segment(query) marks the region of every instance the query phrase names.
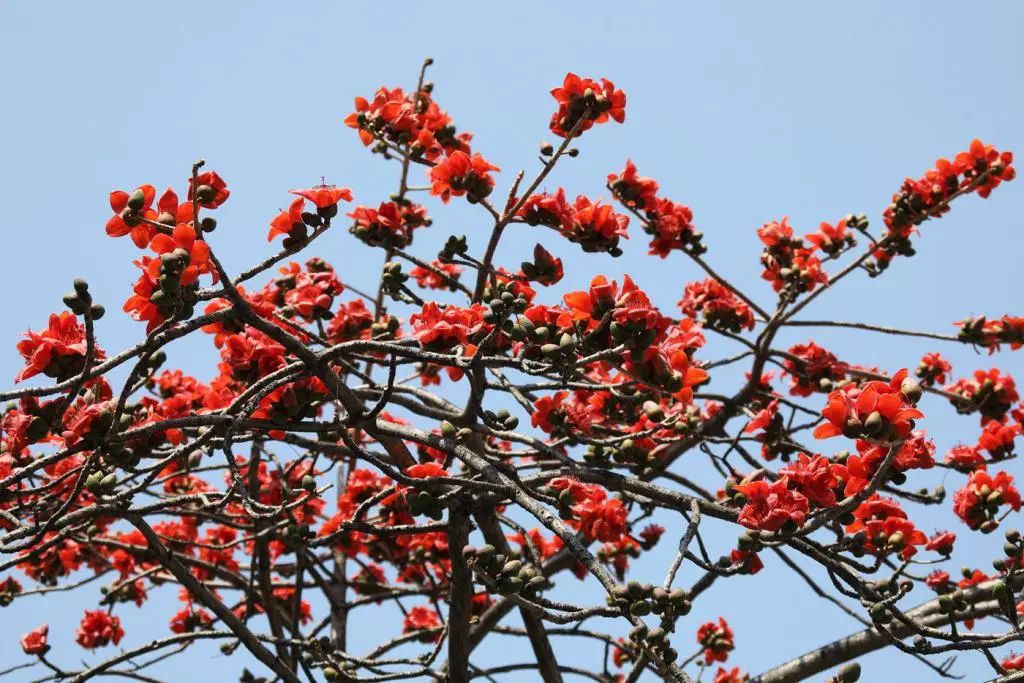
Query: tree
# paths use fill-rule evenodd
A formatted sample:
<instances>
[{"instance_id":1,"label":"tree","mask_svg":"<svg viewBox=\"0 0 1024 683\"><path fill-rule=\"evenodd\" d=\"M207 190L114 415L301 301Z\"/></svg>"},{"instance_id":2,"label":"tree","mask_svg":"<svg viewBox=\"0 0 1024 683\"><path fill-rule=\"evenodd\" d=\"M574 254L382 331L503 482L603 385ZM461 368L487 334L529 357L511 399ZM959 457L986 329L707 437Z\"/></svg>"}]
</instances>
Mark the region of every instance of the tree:
<instances>
[{"instance_id":1,"label":"tree","mask_svg":"<svg viewBox=\"0 0 1024 683\"><path fill-rule=\"evenodd\" d=\"M193 166L185 197L147 185L112 193L107 235L130 238L141 251L138 279L123 309L146 324L144 341L113 356L102 350L95 328L105 311L81 279L43 331L29 331L17 347L25 362L16 382L44 376L53 381L5 392L0 457L0 572L0 604L104 581L98 605L84 613L75 640L93 655L81 666L77 654L49 654L47 625L29 631L19 644L28 658L8 671L35 668L57 682L111 675L147 680L146 668L170 656L187 658L199 641L220 640L223 652L247 651L276 680L466 680L509 673L560 682L568 674L600 681L689 680L706 672L717 683L798 681L832 669L831 680L849 683L860 677L856 657L883 647L896 648L950 677L949 652L978 651L1006 681L1024 667L1024 656L997 658L992 649L1019 640L1022 536L1011 528L993 576L972 568L957 580L939 566L954 554L954 532L925 536L903 506L948 506L944 490L915 487L917 471L948 467L961 479L950 506L966 532L993 533L1022 500L1002 462L1013 456L1024 413L1013 379L996 368L954 380L950 363L929 351L913 371L853 366L813 341L781 349L776 338L782 328L850 328L998 351L1024 345L1024 317L966 318L954 335L797 317L807 305L852 275L882 276L896 258L914 256L913 235L963 195L983 196L1014 176L1012 155L980 142L898 188L875 233L865 215L850 215L799 237L785 218L761 226L763 277L774 289L774 305L760 304L713 269L689 208L668 198L629 161L606 182L616 205L542 189L556 165L581 154L576 142L595 125L625 120L626 95L609 81L565 76L549 126L560 142L541 144L538 173L520 172L495 200L497 168L477 152L435 101L425 61L414 90L380 88L345 120L371 151L398 167L398 190L389 200L339 215L351 191L326 184L303 190L270 223L268 241L282 238L281 251L238 275L226 272L213 246L214 212L231 195L226 182L201 161ZM735 639L726 618L697 625L686 618L696 601L711 600L715 587L759 572L763 555L792 569L814 594L842 608L865 629L750 678L731 662ZM551 230L576 263L592 252L619 255L631 224L650 236L651 256L692 260L707 276L685 286L678 314L658 310L629 277L595 276L586 287L557 296L564 261L541 246L516 270L495 263L502 236ZM359 290L323 259L289 260L339 223L385 255L377 290ZM474 203L492 226L485 246L452 234L436 257L413 254L414 236L433 222L414 197ZM119 617L154 591L177 591L181 604L164 639L134 643ZM968 442L939 459L926 432L925 395L968 417ZM207 383L166 365L165 347L204 334L219 358L218 374ZM398 605L401 624L375 620L381 644L369 654L350 650L350 625L383 605ZM475 656L477 645L496 634L525 639L521 664L491 664ZM554 639L578 638L605 656L589 670L559 662ZM629 565L660 543L678 543L671 564L658 576L636 575ZM733 391L711 392L711 379L741 368ZM934 596L915 603L907 594L919 583ZM971 630L981 618L1000 627L990 634ZM679 529L669 540L657 519ZM265 680L245 669L241 681Z\"/></svg>"}]
</instances>

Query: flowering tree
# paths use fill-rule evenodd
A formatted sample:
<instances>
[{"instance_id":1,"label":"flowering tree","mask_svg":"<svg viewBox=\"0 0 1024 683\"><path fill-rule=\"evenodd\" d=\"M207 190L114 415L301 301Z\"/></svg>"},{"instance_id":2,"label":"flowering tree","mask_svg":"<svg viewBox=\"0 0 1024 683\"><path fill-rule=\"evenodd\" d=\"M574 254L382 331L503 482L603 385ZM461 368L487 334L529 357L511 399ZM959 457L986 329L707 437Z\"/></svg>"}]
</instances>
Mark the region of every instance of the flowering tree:
<instances>
[{"instance_id":1,"label":"flowering tree","mask_svg":"<svg viewBox=\"0 0 1024 683\"><path fill-rule=\"evenodd\" d=\"M396 166L399 186L387 201L356 205L350 189L326 185L301 190L270 224L268 239L282 250L242 273L225 272L215 248L216 209L231 196L226 181L196 162L181 196L149 185L111 193L107 235L130 238L140 250L138 278L123 308L146 327L140 343L108 355L96 331L104 310L80 279L45 327L17 343L25 364L14 382L37 381L4 393L0 457L0 604L18 606L30 594L104 587L74 634L88 655L49 652L47 624L28 631L4 664L62 682L112 675L149 681L148 667L171 656L187 658L199 641L218 640L225 654L246 650L263 668L240 680L466 680L509 673L554 683L569 674L597 681L712 678L716 683L797 681L830 671L831 681L857 681L859 656L887 646L920 660L938 675L951 676L947 654L974 650L1002 677L1024 668L1024 656L998 657L992 650L1020 639L1023 539L1012 528L992 574L973 568L954 578L942 567L954 554L955 532L924 533L905 508L944 507L961 533L993 533L1022 500L1002 463L1013 456L1024 413L1013 379L996 368L957 378L940 354L928 351L913 370L853 366L813 341L783 349L775 340L784 327L847 327L997 351L1024 345L1024 318L967 318L953 335L799 318L803 308L853 275L882 276L897 258L914 256L913 239L922 223L943 216L959 196L988 194L1014 176L1011 155L979 142L898 188L876 232L865 215L849 215L800 237L784 217L758 228L763 274L774 294L742 292L712 268L690 208L667 197L629 161L606 182L614 204L544 188L556 166L578 156L581 137L600 124L625 121L626 95L611 82L568 75L555 90L550 130L559 142L541 144L538 172L520 172L496 195L497 167L475 150L435 101L425 62L414 90L381 88L344 120L370 150ZM751 677L736 666L729 616L701 624L686 618L696 601L710 601L716 588L762 570L762 555L791 569L809 589L862 623L863 630ZM560 236L561 257L622 253L623 240L647 233L651 257L691 260L707 277L684 285L678 311L659 311L628 275L598 275L560 291L564 261L538 244L531 260L516 267L495 262L500 241L511 231L523 240L545 228ZM323 259L290 260L333 228L382 251L384 264L377 286L359 288ZM437 255L412 251L419 230L443 230L413 198L425 195L477 205L490 233L449 237ZM166 638L135 641L120 619L157 590L177 593L179 611L151 616L168 623ZM219 372L207 382L165 366L166 349L188 335L206 335ZM926 426L944 404L965 417L964 444L937 458ZM397 606L402 623L371 622L380 642L368 653L351 648L351 624L383 605ZM524 638L520 664L491 664L474 651L492 634ZM916 470L948 467L961 480L949 506L944 490L915 487ZM661 543L672 543L674 559L655 576L641 576L630 563ZM553 641L571 638L596 651L589 670L560 662ZM740 367L738 387L711 392L710 380Z\"/></svg>"}]
</instances>

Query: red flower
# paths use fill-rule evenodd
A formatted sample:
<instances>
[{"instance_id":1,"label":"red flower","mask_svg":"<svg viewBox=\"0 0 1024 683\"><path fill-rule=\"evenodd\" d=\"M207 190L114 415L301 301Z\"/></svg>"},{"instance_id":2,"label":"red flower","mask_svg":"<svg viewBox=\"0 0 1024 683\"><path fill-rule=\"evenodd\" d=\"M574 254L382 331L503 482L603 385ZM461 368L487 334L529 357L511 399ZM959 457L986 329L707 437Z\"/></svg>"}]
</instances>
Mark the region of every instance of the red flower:
<instances>
[{"instance_id":1,"label":"red flower","mask_svg":"<svg viewBox=\"0 0 1024 683\"><path fill-rule=\"evenodd\" d=\"M189 285L194 283L200 274L213 272L215 282L218 278L210 263L210 251L208 243L197 238L196 229L189 223L179 223L174 229L171 235L160 233L153 237L150 246L154 252L160 255L177 253L185 255L186 265L181 276L181 285ZM157 276L159 273L160 259L150 261L149 270L156 270L152 275Z\"/></svg>"},{"instance_id":2,"label":"red flower","mask_svg":"<svg viewBox=\"0 0 1024 683\"><path fill-rule=\"evenodd\" d=\"M198 201L199 206L211 209L215 209L225 202L230 194L225 182L216 172L209 171L198 174L196 181L197 189L193 187L193 183L190 177L189 182L188 201Z\"/></svg>"},{"instance_id":3,"label":"red flower","mask_svg":"<svg viewBox=\"0 0 1024 683\"><path fill-rule=\"evenodd\" d=\"M740 573L748 575L754 575L763 569L763 564L757 553L733 549L730 554L730 559L732 566L740 565L739 569Z\"/></svg>"},{"instance_id":4,"label":"red flower","mask_svg":"<svg viewBox=\"0 0 1024 683\"><path fill-rule=\"evenodd\" d=\"M373 322L373 314L367 309L363 299L355 299L350 302L340 304L328 326L328 340L334 344L355 339L361 338L364 332L368 332Z\"/></svg>"},{"instance_id":5,"label":"red flower","mask_svg":"<svg viewBox=\"0 0 1024 683\"><path fill-rule=\"evenodd\" d=\"M559 282L563 277L563 267L561 259L553 256L538 243L534 248L534 258L532 262L523 262L521 266L523 273L529 280L545 286L550 286Z\"/></svg>"},{"instance_id":6,"label":"red flower","mask_svg":"<svg viewBox=\"0 0 1024 683\"><path fill-rule=\"evenodd\" d=\"M959 394L965 401L950 400L959 413L968 414L976 411L982 416L982 425L987 420L1003 420L1007 413L1020 398L1013 377L1007 374L1002 374L998 368L992 368L988 371L980 370L975 371L973 379L963 378L945 388L946 392Z\"/></svg>"},{"instance_id":7,"label":"red flower","mask_svg":"<svg viewBox=\"0 0 1024 683\"><path fill-rule=\"evenodd\" d=\"M738 297L729 289L713 278L708 278L703 281L687 283L682 299L678 303L683 313L689 317L696 319L702 316L703 320L707 326L737 333L744 329L753 330L755 325L753 313L749 306Z\"/></svg>"},{"instance_id":8,"label":"red flower","mask_svg":"<svg viewBox=\"0 0 1024 683\"><path fill-rule=\"evenodd\" d=\"M1002 343L1008 343L1012 349L1016 350L1024 346L1024 317L1004 315L999 319L990 321L984 316L973 318L968 318L955 324L961 328L958 337L961 341L983 347L988 349L990 355L1000 350Z\"/></svg>"},{"instance_id":9,"label":"red flower","mask_svg":"<svg viewBox=\"0 0 1024 683\"><path fill-rule=\"evenodd\" d=\"M847 364L838 360L836 356L813 342L798 344L790 348L787 353L791 357L784 360L784 366L793 381L789 392L793 395L806 397L817 391L830 391L833 382L844 379L849 369Z\"/></svg>"},{"instance_id":10,"label":"red flower","mask_svg":"<svg viewBox=\"0 0 1024 683\"><path fill-rule=\"evenodd\" d=\"M112 191L109 199L111 208L115 215L110 218L106 225L106 233L112 237L130 235L134 243L141 249L146 247L156 231L155 227L142 221L143 218L153 221L157 220L157 214L152 208L152 204L155 197L155 187L149 184L138 187L132 194L121 190Z\"/></svg>"},{"instance_id":11,"label":"red flower","mask_svg":"<svg viewBox=\"0 0 1024 683\"><path fill-rule=\"evenodd\" d=\"M775 532L785 527L790 530L802 527L809 509L808 499L803 495L788 488L788 480L784 477L771 483L762 480L736 485L735 489L744 495L746 500L737 520L740 524L748 528Z\"/></svg>"},{"instance_id":12,"label":"red flower","mask_svg":"<svg viewBox=\"0 0 1024 683\"><path fill-rule=\"evenodd\" d=\"M573 512L579 520L579 529L588 541L617 542L626 532L626 523L628 511L622 501L616 498L605 498L603 489L597 489L586 498L572 507Z\"/></svg>"},{"instance_id":13,"label":"red flower","mask_svg":"<svg viewBox=\"0 0 1024 683\"><path fill-rule=\"evenodd\" d=\"M30 330L25 334L26 338L17 344L17 349L27 363L15 378L16 383L42 373L49 377L62 381L84 370L86 350L85 325L79 323L75 315L68 311L58 314L50 314L47 329L37 333ZM104 360L105 353L97 347L94 351L94 360Z\"/></svg>"},{"instance_id":14,"label":"red flower","mask_svg":"<svg viewBox=\"0 0 1024 683\"><path fill-rule=\"evenodd\" d=\"M918 367L915 371L915 375L919 378L922 384L926 386L933 386L936 384L945 384L947 380L947 373L951 372L952 368L951 364L947 361L938 353L929 353L924 355Z\"/></svg>"},{"instance_id":15,"label":"red flower","mask_svg":"<svg viewBox=\"0 0 1024 683\"><path fill-rule=\"evenodd\" d=\"M499 171L500 169L486 161L480 154L475 154L471 157L466 153L458 151L433 167L430 172L430 178L432 183L431 194L441 197L443 203L448 203L451 196L466 196L471 203L475 203L487 197L493 191L494 180L489 171Z\"/></svg>"},{"instance_id":16,"label":"red flower","mask_svg":"<svg viewBox=\"0 0 1024 683\"><path fill-rule=\"evenodd\" d=\"M449 350L460 344L465 345L469 343L471 338L484 330L486 326L483 319L486 308L478 304L465 308L451 305L442 309L434 302L428 302L423 307L421 312L411 316L410 321L413 331L413 336L425 347L442 350Z\"/></svg>"},{"instance_id":17,"label":"red flower","mask_svg":"<svg viewBox=\"0 0 1024 683\"><path fill-rule=\"evenodd\" d=\"M832 468L828 459L820 455L816 455L812 458L806 454L800 453L797 460L778 470L779 475L787 477L791 486L816 504L826 507L834 506L837 502L835 490L838 484L835 472Z\"/></svg>"},{"instance_id":18,"label":"red flower","mask_svg":"<svg viewBox=\"0 0 1024 683\"><path fill-rule=\"evenodd\" d=\"M967 473L979 468L984 469L986 460L977 446L969 446L961 445L952 448L947 454L944 462L961 472Z\"/></svg>"},{"instance_id":19,"label":"red flower","mask_svg":"<svg viewBox=\"0 0 1024 683\"><path fill-rule=\"evenodd\" d=\"M998 526L998 511L1001 506L1006 505L1015 511L1019 511L1021 507L1021 495L1013 484L1013 477L1004 471L998 472L994 477L982 470L975 470L964 487L955 492L953 500L953 511L972 529L979 529L987 534Z\"/></svg>"},{"instance_id":20,"label":"red flower","mask_svg":"<svg viewBox=\"0 0 1024 683\"><path fill-rule=\"evenodd\" d=\"M352 201L353 197L350 189L323 184L309 189L297 189L289 190L290 193L309 200L319 209L329 209L335 206L341 201Z\"/></svg>"},{"instance_id":21,"label":"red flower","mask_svg":"<svg viewBox=\"0 0 1024 683\"><path fill-rule=\"evenodd\" d=\"M835 255L845 246L852 246L855 242L854 238L847 230L847 219L843 218L835 226L825 222L821 223L817 232L806 234L806 240L828 255Z\"/></svg>"},{"instance_id":22,"label":"red flower","mask_svg":"<svg viewBox=\"0 0 1024 683\"><path fill-rule=\"evenodd\" d=\"M987 451L993 459L997 460L1009 456L1013 451L1015 438L1021 434L1023 428L1017 423L1004 424L995 420L991 420L986 423L978 441L978 448Z\"/></svg>"},{"instance_id":23,"label":"red flower","mask_svg":"<svg viewBox=\"0 0 1024 683\"><path fill-rule=\"evenodd\" d=\"M271 222L266 241L272 241L276 236L281 235L289 236L296 240L300 240L306 237L307 231L302 216L305 200L300 196L290 204L288 209L278 214Z\"/></svg>"},{"instance_id":24,"label":"red flower","mask_svg":"<svg viewBox=\"0 0 1024 683\"><path fill-rule=\"evenodd\" d=\"M951 554L956 540L956 536L953 532L944 531L938 532L926 542L925 549L929 551L935 551L947 556Z\"/></svg>"},{"instance_id":25,"label":"red flower","mask_svg":"<svg viewBox=\"0 0 1024 683\"><path fill-rule=\"evenodd\" d=\"M818 426L813 433L816 438L827 438L842 434L852 438L863 437L874 442L887 442L904 439L913 428L912 420L925 416L913 406L902 391L907 372L904 368L898 372L889 383L878 381L870 381L859 387L851 384L829 394L828 403L821 413L827 422Z\"/></svg>"},{"instance_id":26,"label":"red flower","mask_svg":"<svg viewBox=\"0 0 1024 683\"><path fill-rule=\"evenodd\" d=\"M1002 667L1008 671L1019 671L1024 670L1024 654L1011 653L1001 661Z\"/></svg>"},{"instance_id":27,"label":"red flower","mask_svg":"<svg viewBox=\"0 0 1024 683\"><path fill-rule=\"evenodd\" d=\"M707 622L700 626L697 633L697 641L704 649L704 659L706 664L727 661L729 653L735 648L732 631L725 619L720 617L717 624L713 622Z\"/></svg>"},{"instance_id":28,"label":"red flower","mask_svg":"<svg viewBox=\"0 0 1024 683\"><path fill-rule=\"evenodd\" d=\"M550 395L542 396L534 402L534 411L531 416L531 424L548 433L576 430L585 434L591 431L593 424L593 417L587 404L574 401L567 401L568 392L560 391Z\"/></svg>"},{"instance_id":29,"label":"red flower","mask_svg":"<svg viewBox=\"0 0 1024 683\"><path fill-rule=\"evenodd\" d=\"M189 606L184 607L171 618L170 625L171 631L178 634L186 633L190 633L208 628L213 622L213 616L205 610L199 609L194 609Z\"/></svg>"},{"instance_id":30,"label":"red flower","mask_svg":"<svg viewBox=\"0 0 1024 683\"><path fill-rule=\"evenodd\" d=\"M48 641L48 625L44 624L25 634L20 641L21 646L25 654L32 655L44 655L50 648Z\"/></svg>"},{"instance_id":31,"label":"red flower","mask_svg":"<svg viewBox=\"0 0 1024 683\"><path fill-rule=\"evenodd\" d=\"M579 195L573 205L573 222L562 230L564 236L572 242L580 244L585 252L607 252L615 256L622 252L618 249L619 237L628 238L627 229L630 220L627 216L616 213L611 205L602 204L600 200L593 202L584 195Z\"/></svg>"},{"instance_id":32,"label":"red flower","mask_svg":"<svg viewBox=\"0 0 1024 683\"><path fill-rule=\"evenodd\" d=\"M117 645L125 635L119 618L103 610L91 611L87 610L76 632L76 642L84 648L92 650L112 643Z\"/></svg>"},{"instance_id":33,"label":"red flower","mask_svg":"<svg viewBox=\"0 0 1024 683\"><path fill-rule=\"evenodd\" d=\"M605 123L610 118L621 124L625 119L626 95L622 90L615 90L613 82L602 78L600 83L590 79L584 79L571 72L566 75L562 87L554 88L550 93L559 102L559 108L552 116L550 127L553 133L565 138L578 122L577 136L597 123Z\"/></svg>"},{"instance_id":34,"label":"red flower","mask_svg":"<svg viewBox=\"0 0 1024 683\"><path fill-rule=\"evenodd\" d=\"M408 477L419 479L438 477L446 477L449 473L441 465L436 462L429 462L413 465L405 469L405 473Z\"/></svg>"},{"instance_id":35,"label":"red flower","mask_svg":"<svg viewBox=\"0 0 1024 683\"><path fill-rule=\"evenodd\" d=\"M427 631L440 628L441 623L437 613L434 609L426 606L414 606L408 612L403 621L403 633L410 634L412 633L423 632L419 639L423 642L435 642L440 638L441 633L432 634Z\"/></svg>"},{"instance_id":36,"label":"red flower","mask_svg":"<svg viewBox=\"0 0 1024 683\"><path fill-rule=\"evenodd\" d=\"M750 677L745 673L738 667L735 667L729 670L719 666L712 683L746 683Z\"/></svg>"},{"instance_id":37,"label":"red flower","mask_svg":"<svg viewBox=\"0 0 1024 683\"><path fill-rule=\"evenodd\" d=\"M940 570L936 570L928 575L925 582L929 588L939 593L945 593L952 590L952 583L948 572Z\"/></svg>"},{"instance_id":38,"label":"red flower","mask_svg":"<svg viewBox=\"0 0 1024 683\"><path fill-rule=\"evenodd\" d=\"M655 179L639 176L635 164L628 158L624 169L619 175L613 174L608 175L607 180L608 184L615 193L617 198L626 206L640 210L655 208L659 186Z\"/></svg>"},{"instance_id":39,"label":"red flower","mask_svg":"<svg viewBox=\"0 0 1024 683\"><path fill-rule=\"evenodd\" d=\"M431 289L447 289L456 290L454 283L458 281L463 269L455 264L443 263L436 259L431 264L432 268L417 266L409 271L409 275L415 279L420 287Z\"/></svg>"},{"instance_id":40,"label":"red flower","mask_svg":"<svg viewBox=\"0 0 1024 683\"><path fill-rule=\"evenodd\" d=\"M702 243L703 234L694 228L692 210L686 206L662 197L646 214L648 219L644 227L645 231L653 237L649 247L649 254L665 258L674 250L682 250L697 255L704 253L706 248Z\"/></svg>"},{"instance_id":41,"label":"red flower","mask_svg":"<svg viewBox=\"0 0 1024 683\"><path fill-rule=\"evenodd\" d=\"M609 282L605 276L599 275L593 279L587 292L578 291L566 294L563 298L570 310L574 321L590 320L587 326L592 327L609 311L614 307L618 293L618 284L613 281Z\"/></svg>"}]
</instances>

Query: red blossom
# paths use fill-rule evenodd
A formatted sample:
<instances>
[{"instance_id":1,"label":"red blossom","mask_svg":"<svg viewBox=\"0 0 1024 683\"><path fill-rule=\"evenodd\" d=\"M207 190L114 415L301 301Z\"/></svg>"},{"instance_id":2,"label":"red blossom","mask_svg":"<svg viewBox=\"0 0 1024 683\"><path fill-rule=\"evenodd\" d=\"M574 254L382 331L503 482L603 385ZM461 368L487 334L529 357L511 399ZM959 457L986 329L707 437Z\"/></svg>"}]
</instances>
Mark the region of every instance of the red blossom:
<instances>
[{"instance_id":1,"label":"red blossom","mask_svg":"<svg viewBox=\"0 0 1024 683\"><path fill-rule=\"evenodd\" d=\"M602 78L600 83L588 78L582 78L571 72L566 75L561 87L554 88L551 93L560 106L552 116L550 126L553 133L561 137L566 137L575 126L577 136L597 123L604 123L611 119L619 123L624 123L626 96L624 92L616 89L611 81Z\"/></svg>"},{"instance_id":2,"label":"red blossom","mask_svg":"<svg viewBox=\"0 0 1024 683\"><path fill-rule=\"evenodd\" d=\"M20 639L20 644L24 653L30 655L44 655L50 648L48 642L48 625L44 624L28 632Z\"/></svg>"},{"instance_id":3,"label":"red blossom","mask_svg":"<svg viewBox=\"0 0 1024 683\"><path fill-rule=\"evenodd\" d=\"M92 611L86 610L83 618L76 632L76 642L85 649L91 650L111 644L117 645L124 636L124 631L121 626L120 618L112 615L108 612L103 610L96 610Z\"/></svg>"},{"instance_id":4,"label":"red blossom","mask_svg":"<svg viewBox=\"0 0 1024 683\"><path fill-rule=\"evenodd\" d=\"M430 172L431 185L431 194L439 196L446 204L453 195L457 197L466 196L471 203L479 202L489 196L494 186L494 180L490 173L501 169L489 163L479 154L475 154L471 157L466 153L458 151L433 167Z\"/></svg>"},{"instance_id":5,"label":"red blossom","mask_svg":"<svg viewBox=\"0 0 1024 683\"><path fill-rule=\"evenodd\" d=\"M770 483L762 480L736 485L735 489L742 494L746 500L737 520L740 524L748 528L774 532L781 529L794 530L803 526L809 509L808 498L789 488L787 479L785 477Z\"/></svg>"},{"instance_id":6,"label":"red blossom","mask_svg":"<svg viewBox=\"0 0 1024 683\"><path fill-rule=\"evenodd\" d=\"M225 181L215 172L209 171L197 174L195 188L191 177L189 180L188 201L196 201L202 208L215 209L226 201L230 194Z\"/></svg>"},{"instance_id":7,"label":"red blossom","mask_svg":"<svg viewBox=\"0 0 1024 683\"><path fill-rule=\"evenodd\" d=\"M720 617L717 622L706 622L699 627L697 634L697 642L704 650L704 664L727 661L730 652L735 648L733 632L724 618Z\"/></svg>"}]
</instances>

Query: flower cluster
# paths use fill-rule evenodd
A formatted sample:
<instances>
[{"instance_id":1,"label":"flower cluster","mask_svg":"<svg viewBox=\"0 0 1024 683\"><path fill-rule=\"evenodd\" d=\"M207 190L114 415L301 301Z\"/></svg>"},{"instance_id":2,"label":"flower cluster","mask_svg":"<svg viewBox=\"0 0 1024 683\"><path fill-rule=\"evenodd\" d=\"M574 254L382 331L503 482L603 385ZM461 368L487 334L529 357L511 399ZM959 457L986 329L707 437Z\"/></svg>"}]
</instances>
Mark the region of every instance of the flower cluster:
<instances>
[{"instance_id":1,"label":"flower cluster","mask_svg":"<svg viewBox=\"0 0 1024 683\"><path fill-rule=\"evenodd\" d=\"M450 154L457 151L468 152L472 135L467 133L458 134L450 116L438 106L432 97L432 87L425 85L422 89L408 94L401 88L379 88L371 101L359 96L355 100L355 111L347 116L344 121L347 126L358 130L361 141L367 146L377 142L376 152L386 153L396 147L407 146L412 157L418 159L435 160L443 154Z\"/></svg>"},{"instance_id":2,"label":"flower cluster","mask_svg":"<svg viewBox=\"0 0 1024 683\"><path fill-rule=\"evenodd\" d=\"M971 473L968 483L954 494L954 512L972 529L977 529L985 533L993 531L999 524L998 519L999 509L1004 505L1015 511L1019 511L1021 507L1021 497L1013 482L1013 477L1003 471L998 472L994 476L983 470L976 470Z\"/></svg>"},{"instance_id":3,"label":"flower cluster","mask_svg":"<svg viewBox=\"0 0 1024 683\"><path fill-rule=\"evenodd\" d=\"M659 198L657 194L659 187L655 180L638 175L636 167L631 160L627 160L624 170L619 175L613 174L608 176L608 186L618 201L642 218L644 231L653 236L648 253L665 258L674 250L682 250L698 256L706 251L706 247L702 242L703 235L692 224L693 215L690 208L666 198Z\"/></svg>"},{"instance_id":4,"label":"flower cluster","mask_svg":"<svg viewBox=\"0 0 1024 683\"><path fill-rule=\"evenodd\" d=\"M893 195L892 202L885 210L883 216L887 231L873 253L874 261L870 266L875 272L884 270L896 255L911 256L915 253L910 240L916 226L929 218L939 217L949 211L951 200L958 196L974 192L986 199L993 189L1004 181L1012 180L1017 175L1012 165L1013 155L1009 152L1001 152L975 138L967 151L957 154L952 161L944 158L937 160L934 167L918 179L907 178L899 191Z\"/></svg>"},{"instance_id":5,"label":"flower cluster","mask_svg":"<svg viewBox=\"0 0 1024 683\"><path fill-rule=\"evenodd\" d=\"M702 281L687 283L683 296L678 305L686 316L696 319L700 317L706 326L716 329L724 330L737 334L744 330L753 330L755 325L754 315L750 307L731 290L714 278L708 278Z\"/></svg>"},{"instance_id":6,"label":"flower cluster","mask_svg":"<svg viewBox=\"0 0 1024 683\"><path fill-rule=\"evenodd\" d=\"M826 421L814 430L815 438L826 438L841 435L851 438L861 438L876 443L887 443L905 439L914 427L913 420L925 416L914 405L920 396L920 386L906 378L908 372L904 369L895 374L890 382L870 381L863 384L847 384L842 388L831 392L822 414Z\"/></svg>"},{"instance_id":7,"label":"flower cluster","mask_svg":"<svg viewBox=\"0 0 1024 683\"><path fill-rule=\"evenodd\" d=\"M558 103L558 110L552 115L550 126L552 132L561 137L566 137L574 130L576 136L589 129L596 123L605 123L610 119L623 124L625 117L626 94L621 90L617 90L612 82L603 78L598 82L588 78L582 78L571 72L565 76L562 86L552 89L551 93Z\"/></svg>"},{"instance_id":8,"label":"flower cluster","mask_svg":"<svg viewBox=\"0 0 1024 683\"><path fill-rule=\"evenodd\" d=\"M984 316L968 318L956 323L959 328L958 338L962 341L987 349L991 355L1000 350L1002 344L1008 344L1012 350L1020 349L1024 344L1024 317L1005 315L995 320L989 320Z\"/></svg>"},{"instance_id":9,"label":"flower cluster","mask_svg":"<svg viewBox=\"0 0 1024 683\"><path fill-rule=\"evenodd\" d=\"M811 247L805 246L803 239L795 236L786 216L780 221L771 221L757 230L758 235L765 247L761 257L761 262L765 269L762 274L762 278L770 282L775 291L788 296L812 291L820 284L828 284L828 277L821 267L821 260L814 252L824 244L832 244L823 238L813 242Z\"/></svg>"},{"instance_id":10,"label":"flower cluster","mask_svg":"<svg viewBox=\"0 0 1024 683\"><path fill-rule=\"evenodd\" d=\"M622 254L619 244L620 238L628 238L629 217L616 213L610 205L602 204L600 200L595 202L580 194L572 204L568 202L563 189L559 188L555 194L535 194L519 209L518 216L530 225L543 225L556 229L569 241L579 244L585 252L606 252L614 256Z\"/></svg>"}]
</instances>

